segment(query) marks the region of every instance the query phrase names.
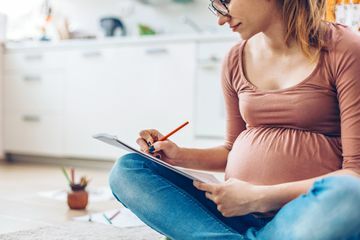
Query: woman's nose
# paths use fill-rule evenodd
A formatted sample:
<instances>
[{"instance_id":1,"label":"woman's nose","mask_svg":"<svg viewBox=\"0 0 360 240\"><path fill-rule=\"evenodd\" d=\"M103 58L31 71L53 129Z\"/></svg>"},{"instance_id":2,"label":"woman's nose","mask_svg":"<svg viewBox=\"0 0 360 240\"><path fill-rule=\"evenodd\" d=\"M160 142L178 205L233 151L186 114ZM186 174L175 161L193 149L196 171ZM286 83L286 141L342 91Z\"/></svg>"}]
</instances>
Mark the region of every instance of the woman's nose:
<instances>
[{"instance_id":1,"label":"woman's nose","mask_svg":"<svg viewBox=\"0 0 360 240\"><path fill-rule=\"evenodd\" d=\"M223 25L227 22L229 22L231 17L228 15L225 16L220 14L218 16L218 23L219 25Z\"/></svg>"}]
</instances>

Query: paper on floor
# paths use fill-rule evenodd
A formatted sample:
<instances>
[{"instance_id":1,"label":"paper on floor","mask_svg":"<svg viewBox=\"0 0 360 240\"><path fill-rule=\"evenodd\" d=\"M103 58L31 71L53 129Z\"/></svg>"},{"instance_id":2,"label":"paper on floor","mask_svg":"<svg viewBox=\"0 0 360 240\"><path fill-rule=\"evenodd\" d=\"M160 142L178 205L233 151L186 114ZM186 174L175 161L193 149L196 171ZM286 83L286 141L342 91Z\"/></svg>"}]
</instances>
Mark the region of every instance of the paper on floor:
<instances>
[{"instance_id":1,"label":"paper on floor","mask_svg":"<svg viewBox=\"0 0 360 240\"><path fill-rule=\"evenodd\" d=\"M116 217L111 220L112 225L118 227L129 227L144 226L145 224L134 214L129 210L126 208L122 208L120 209L116 209L97 213L79 217L74 217L73 219L77 221L83 221L91 223L92 222L101 223L110 225L110 224L103 214L108 218L110 218L120 210L120 212Z\"/></svg>"}]
</instances>

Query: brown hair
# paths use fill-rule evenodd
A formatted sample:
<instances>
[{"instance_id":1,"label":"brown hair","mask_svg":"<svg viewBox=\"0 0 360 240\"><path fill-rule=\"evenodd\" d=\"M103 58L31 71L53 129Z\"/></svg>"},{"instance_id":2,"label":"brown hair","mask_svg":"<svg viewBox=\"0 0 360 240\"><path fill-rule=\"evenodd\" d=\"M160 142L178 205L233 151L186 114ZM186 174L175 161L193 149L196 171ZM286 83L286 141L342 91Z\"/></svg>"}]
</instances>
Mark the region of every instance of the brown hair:
<instances>
[{"instance_id":1,"label":"brown hair","mask_svg":"<svg viewBox=\"0 0 360 240\"><path fill-rule=\"evenodd\" d=\"M326 25L323 20L325 15L326 7L326 0L277 0L280 7L281 7L286 29L285 41L287 45L293 37L301 48L304 54L312 61L316 60L320 54L321 50L325 48L325 41ZM315 50L315 53L310 50Z\"/></svg>"}]
</instances>

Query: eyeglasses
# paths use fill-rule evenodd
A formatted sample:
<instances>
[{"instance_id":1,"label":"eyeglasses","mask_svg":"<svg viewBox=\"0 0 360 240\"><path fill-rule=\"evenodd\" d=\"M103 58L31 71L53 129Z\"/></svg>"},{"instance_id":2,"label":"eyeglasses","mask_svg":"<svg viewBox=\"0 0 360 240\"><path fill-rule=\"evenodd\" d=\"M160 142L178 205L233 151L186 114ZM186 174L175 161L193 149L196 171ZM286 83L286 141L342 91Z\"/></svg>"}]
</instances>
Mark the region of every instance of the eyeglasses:
<instances>
[{"instance_id":1,"label":"eyeglasses","mask_svg":"<svg viewBox=\"0 0 360 240\"><path fill-rule=\"evenodd\" d=\"M229 11L227 5L229 4L230 0L211 0L209 5L208 7L211 12L217 16L220 14L224 16L228 16L229 15Z\"/></svg>"}]
</instances>

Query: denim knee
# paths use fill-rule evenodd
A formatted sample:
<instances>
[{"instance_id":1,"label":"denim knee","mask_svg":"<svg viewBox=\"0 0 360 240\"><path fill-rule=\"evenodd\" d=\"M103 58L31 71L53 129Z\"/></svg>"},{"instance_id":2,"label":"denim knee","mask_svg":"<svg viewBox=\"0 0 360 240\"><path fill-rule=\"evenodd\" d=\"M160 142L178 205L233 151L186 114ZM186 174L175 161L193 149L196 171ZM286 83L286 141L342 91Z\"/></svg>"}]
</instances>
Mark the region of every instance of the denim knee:
<instances>
[{"instance_id":1,"label":"denim knee","mask_svg":"<svg viewBox=\"0 0 360 240\"><path fill-rule=\"evenodd\" d=\"M124 155L117 160L113 166L109 176L109 183L111 190L113 194L119 201L125 205L123 199L124 196L129 194L132 188L131 185L135 180L131 170L139 169L143 168L143 159L137 154L132 153Z\"/></svg>"},{"instance_id":2,"label":"denim knee","mask_svg":"<svg viewBox=\"0 0 360 240\"><path fill-rule=\"evenodd\" d=\"M344 175L340 176L336 176L326 177L315 182L308 194L310 198L314 198L312 204L308 206L310 211L313 216L306 221L301 223L305 225L305 226L298 225L298 230L294 232L300 234L298 237L293 238L295 239L303 239L300 237L309 236L309 230L312 234L313 239L349 239L353 235L358 235L360 232L360 208L358 207L360 202L360 178L355 177L348 175ZM306 228L308 232L303 232ZM315 225L320 229L316 229ZM323 227L318 226L323 225Z\"/></svg>"},{"instance_id":3,"label":"denim knee","mask_svg":"<svg viewBox=\"0 0 360 240\"><path fill-rule=\"evenodd\" d=\"M316 181L310 191L310 193L316 196L322 193L327 196L331 198L337 198L341 199L341 203L345 198L354 199L359 199L360 203L360 178L348 175L341 175L335 176L326 177L322 179Z\"/></svg>"}]
</instances>

